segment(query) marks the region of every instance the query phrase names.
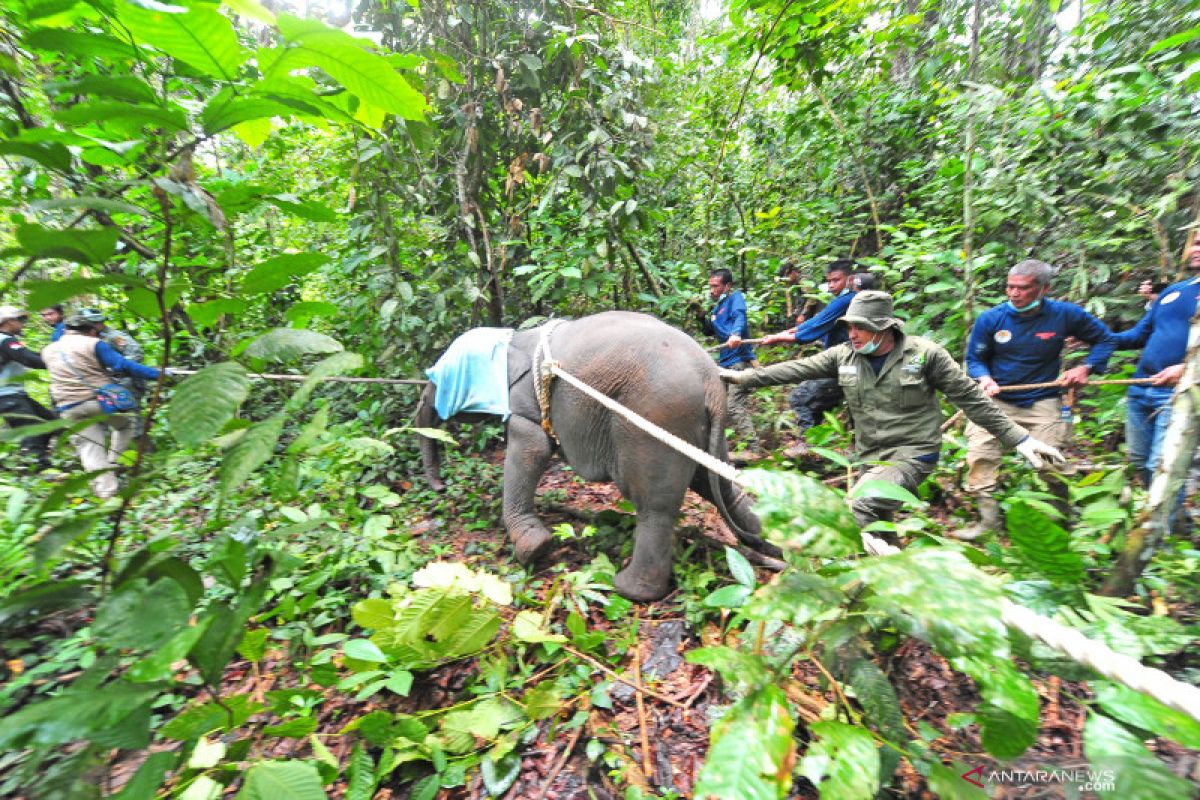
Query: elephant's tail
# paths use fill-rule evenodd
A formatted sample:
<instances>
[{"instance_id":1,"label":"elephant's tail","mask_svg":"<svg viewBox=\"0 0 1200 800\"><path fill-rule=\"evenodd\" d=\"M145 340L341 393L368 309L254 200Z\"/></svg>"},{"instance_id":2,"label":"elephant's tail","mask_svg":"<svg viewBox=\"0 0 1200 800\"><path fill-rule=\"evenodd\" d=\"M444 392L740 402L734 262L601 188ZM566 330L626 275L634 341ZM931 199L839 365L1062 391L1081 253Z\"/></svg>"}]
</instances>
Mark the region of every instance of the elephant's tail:
<instances>
[{"instance_id":1,"label":"elephant's tail","mask_svg":"<svg viewBox=\"0 0 1200 800\"><path fill-rule=\"evenodd\" d=\"M710 492L714 503L723 519L739 541L755 549L762 549L764 543L758 530L749 530L740 524L730 508L731 503L747 503L748 499L732 482L712 471L706 469L710 485ZM728 461L728 448L725 436L726 410L726 399L723 384L719 382L705 394L709 424L709 440L707 450L709 454L723 461Z\"/></svg>"}]
</instances>

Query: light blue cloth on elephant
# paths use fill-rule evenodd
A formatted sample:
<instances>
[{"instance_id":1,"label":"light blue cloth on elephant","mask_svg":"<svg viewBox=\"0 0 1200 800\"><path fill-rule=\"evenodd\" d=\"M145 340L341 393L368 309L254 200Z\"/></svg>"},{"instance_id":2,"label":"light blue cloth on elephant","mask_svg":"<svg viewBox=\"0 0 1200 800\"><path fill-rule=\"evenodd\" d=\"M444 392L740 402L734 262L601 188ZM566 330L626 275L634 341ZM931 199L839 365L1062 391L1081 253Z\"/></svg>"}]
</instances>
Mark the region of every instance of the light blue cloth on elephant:
<instances>
[{"instance_id":1,"label":"light blue cloth on elephant","mask_svg":"<svg viewBox=\"0 0 1200 800\"><path fill-rule=\"evenodd\" d=\"M514 333L513 329L497 328L474 328L457 337L432 368L426 370L426 375L436 386L435 407L441 419L446 420L459 413L496 414L507 420L511 413L509 398L507 353L509 343Z\"/></svg>"}]
</instances>

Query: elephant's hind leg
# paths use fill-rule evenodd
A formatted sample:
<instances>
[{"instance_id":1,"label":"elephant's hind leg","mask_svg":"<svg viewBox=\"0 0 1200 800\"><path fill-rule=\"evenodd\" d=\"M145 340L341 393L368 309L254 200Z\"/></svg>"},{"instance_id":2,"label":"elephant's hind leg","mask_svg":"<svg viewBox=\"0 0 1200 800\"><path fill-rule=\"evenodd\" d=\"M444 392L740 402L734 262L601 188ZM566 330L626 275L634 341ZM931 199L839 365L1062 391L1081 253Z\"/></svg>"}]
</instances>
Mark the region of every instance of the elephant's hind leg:
<instances>
[{"instance_id":1,"label":"elephant's hind leg","mask_svg":"<svg viewBox=\"0 0 1200 800\"><path fill-rule=\"evenodd\" d=\"M621 490L637 509L637 520L633 555L628 565L614 577L614 586L622 596L635 601L651 601L660 599L668 593L672 576L674 527L694 465L686 459L656 457L642 452L641 457L623 462Z\"/></svg>"},{"instance_id":2,"label":"elephant's hind leg","mask_svg":"<svg viewBox=\"0 0 1200 800\"><path fill-rule=\"evenodd\" d=\"M529 564L544 555L552 543L551 534L534 512L534 498L536 487L549 464L552 453L550 440L539 424L515 415L508 420L503 490L503 519L509 538L513 543L517 559L523 564Z\"/></svg>"}]
</instances>

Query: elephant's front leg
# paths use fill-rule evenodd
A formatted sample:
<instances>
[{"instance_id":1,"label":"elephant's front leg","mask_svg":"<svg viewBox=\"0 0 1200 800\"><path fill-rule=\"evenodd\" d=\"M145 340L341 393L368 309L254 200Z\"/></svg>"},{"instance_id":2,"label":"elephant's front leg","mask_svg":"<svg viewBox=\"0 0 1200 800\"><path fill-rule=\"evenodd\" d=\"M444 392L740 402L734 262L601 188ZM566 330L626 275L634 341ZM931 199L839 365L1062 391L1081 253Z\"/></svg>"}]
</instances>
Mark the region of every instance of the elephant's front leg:
<instances>
[{"instance_id":1,"label":"elephant's front leg","mask_svg":"<svg viewBox=\"0 0 1200 800\"><path fill-rule=\"evenodd\" d=\"M513 543L517 559L523 564L531 563L545 554L552 542L551 534L534 512L534 497L536 488L549 463L552 454L550 439L538 424L514 414L507 423L507 445L503 482L503 519L509 537Z\"/></svg>"}]
</instances>

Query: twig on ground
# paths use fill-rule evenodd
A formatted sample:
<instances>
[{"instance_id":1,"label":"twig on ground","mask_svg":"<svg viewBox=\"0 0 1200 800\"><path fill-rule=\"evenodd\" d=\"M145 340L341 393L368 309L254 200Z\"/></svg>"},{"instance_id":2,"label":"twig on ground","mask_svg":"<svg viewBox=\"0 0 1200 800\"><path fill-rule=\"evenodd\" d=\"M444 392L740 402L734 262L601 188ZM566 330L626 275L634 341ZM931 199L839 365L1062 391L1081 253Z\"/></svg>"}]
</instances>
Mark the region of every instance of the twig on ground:
<instances>
[{"instance_id":1,"label":"twig on ground","mask_svg":"<svg viewBox=\"0 0 1200 800\"><path fill-rule=\"evenodd\" d=\"M578 658L583 659L602 671L611 678L635 689L639 688L637 684L623 677L593 657L564 644L563 649ZM683 709L684 705L678 701L644 687L640 690L646 695L672 706Z\"/></svg>"},{"instance_id":2,"label":"twig on ground","mask_svg":"<svg viewBox=\"0 0 1200 800\"><path fill-rule=\"evenodd\" d=\"M633 648L633 672L635 688L635 701L639 724L639 729L642 754L642 769L647 778L651 778L653 773L650 756L648 733L648 724L644 701L641 671L640 638L640 612L635 615L636 628L637 633Z\"/></svg>"}]
</instances>

